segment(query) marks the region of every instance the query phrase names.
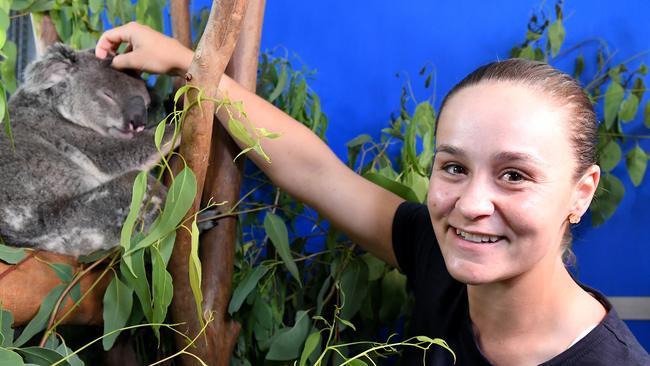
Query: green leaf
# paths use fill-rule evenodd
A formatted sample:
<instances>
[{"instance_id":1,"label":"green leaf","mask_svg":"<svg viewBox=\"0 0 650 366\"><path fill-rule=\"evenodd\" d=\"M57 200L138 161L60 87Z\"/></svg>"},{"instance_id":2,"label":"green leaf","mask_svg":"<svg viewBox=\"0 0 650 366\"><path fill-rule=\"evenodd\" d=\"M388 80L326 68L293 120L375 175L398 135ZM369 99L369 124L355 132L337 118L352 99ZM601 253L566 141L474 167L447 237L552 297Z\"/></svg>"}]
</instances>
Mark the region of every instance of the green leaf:
<instances>
[{"instance_id":1,"label":"green leaf","mask_svg":"<svg viewBox=\"0 0 650 366\"><path fill-rule=\"evenodd\" d=\"M380 322L389 322L393 319L397 319L400 314L400 310L407 300L406 285L406 277L400 273L397 269L391 269L382 279L381 285L383 302L382 300L379 311L379 316Z\"/></svg>"},{"instance_id":2,"label":"green leaf","mask_svg":"<svg viewBox=\"0 0 650 366\"><path fill-rule=\"evenodd\" d=\"M372 138L370 135L366 134L361 134L347 142L346 145L347 149L359 147L367 143L372 142Z\"/></svg>"},{"instance_id":3,"label":"green leaf","mask_svg":"<svg viewBox=\"0 0 650 366\"><path fill-rule=\"evenodd\" d=\"M623 100L624 90L622 86L617 82L612 81L609 85L605 93L605 103L604 110L605 122L605 126L609 129L612 127L619 110L619 108Z\"/></svg>"},{"instance_id":4,"label":"green leaf","mask_svg":"<svg viewBox=\"0 0 650 366\"><path fill-rule=\"evenodd\" d=\"M552 56L555 57L560 49L562 44L564 41L566 33L561 19L558 19L548 27L548 39L550 44Z\"/></svg>"},{"instance_id":5,"label":"green leaf","mask_svg":"<svg viewBox=\"0 0 650 366\"><path fill-rule=\"evenodd\" d=\"M45 366L49 366L62 359L63 358L60 354L53 350L39 347L26 347L24 348L17 349L17 352L21 354L26 362L33 364Z\"/></svg>"},{"instance_id":6,"label":"green leaf","mask_svg":"<svg viewBox=\"0 0 650 366\"><path fill-rule=\"evenodd\" d=\"M403 184L387 178L379 174L371 172L363 174L363 177L376 184L388 190L409 201L414 202L419 202L418 198L411 188Z\"/></svg>"},{"instance_id":7,"label":"green leaf","mask_svg":"<svg viewBox=\"0 0 650 366\"><path fill-rule=\"evenodd\" d=\"M203 295L201 287L202 269L201 263L198 252L199 242L199 231L195 218L192 222L191 231L191 244L189 260L189 273L190 285L193 295L199 321L202 327L204 325L202 305L203 299Z\"/></svg>"},{"instance_id":8,"label":"green leaf","mask_svg":"<svg viewBox=\"0 0 650 366\"><path fill-rule=\"evenodd\" d=\"M271 93L268 98L268 100L271 104L274 101L280 96L286 85L287 80L288 76L287 67L286 63L283 63L281 67L281 72L276 85L274 89Z\"/></svg>"},{"instance_id":9,"label":"green leaf","mask_svg":"<svg viewBox=\"0 0 650 366\"><path fill-rule=\"evenodd\" d=\"M13 316L11 312L0 307L0 347L8 347L12 346L14 337L14 331L12 327L13 323Z\"/></svg>"},{"instance_id":10,"label":"green leaf","mask_svg":"<svg viewBox=\"0 0 650 366\"><path fill-rule=\"evenodd\" d=\"M244 126L239 120L233 119L228 120L228 128L232 135L234 137L243 143L245 146L250 147L255 145L255 141L248 130Z\"/></svg>"},{"instance_id":11,"label":"green leaf","mask_svg":"<svg viewBox=\"0 0 650 366\"><path fill-rule=\"evenodd\" d=\"M73 273L74 269L71 265L63 263L47 263L54 271L61 281L67 284L71 282L73 278Z\"/></svg>"},{"instance_id":12,"label":"green leaf","mask_svg":"<svg viewBox=\"0 0 650 366\"><path fill-rule=\"evenodd\" d=\"M584 70L585 62L584 63L584 58L582 54L581 54L576 57L575 61L574 78L579 78Z\"/></svg>"},{"instance_id":13,"label":"green leaf","mask_svg":"<svg viewBox=\"0 0 650 366\"><path fill-rule=\"evenodd\" d=\"M614 140L609 140L602 148L600 151L599 164L605 172L609 172L617 166L620 161L622 157L622 151L620 145Z\"/></svg>"},{"instance_id":14,"label":"green leaf","mask_svg":"<svg viewBox=\"0 0 650 366\"><path fill-rule=\"evenodd\" d=\"M629 151L626 156L626 164L629 175L635 187L638 187L641 183L643 179L647 167L648 157L644 150L637 144L634 148Z\"/></svg>"},{"instance_id":15,"label":"green leaf","mask_svg":"<svg viewBox=\"0 0 650 366\"><path fill-rule=\"evenodd\" d=\"M91 11L91 12L96 13L100 12L103 10L104 6L104 1L102 0L88 0L89 7Z\"/></svg>"},{"instance_id":16,"label":"green leaf","mask_svg":"<svg viewBox=\"0 0 650 366\"><path fill-rule=\"evenodd\" d=\"M21 356L15 352L9 350L4 348L0 348L0 366L23 366L24 362Z\"/></svg>"},{"instance_id":17,"label":"green leaf","mask_svg":"<svg viewBox=\"0 0 650 366\"><path fill-rule=\"evenodd\" d=\"M13 135L10 123L10 117L7 108L7 93L3 83L0 79L0 117L2 118L2 122L4 126L5 133L9 139L11 144L12 148L15 148L14 144Z\"/></svg>"},{"instance_id":18,"label":"green leaf","mask_svg":"<svg viewBox=\"0 0 650 366\"><path fill-rule=\"evenodd\" d=\"M534 32L529 29L528 28L526 35L526 40L531 41L535 41L539 40L542 36L542 34L535 32Z\"/></svg>"},{"instance_id":19,"label":"green leaf","mask_svg":"<svg viewBox=\"0 0 650 366\"><path fill-rule=\"evenodd\" d=\"M643 96L645 92L646 88L645 89L645 84L642 78L639 77L635 79L631 92L637 97L637 102L639 102L643 99Z\"/></svg>"},{"instance_id":20,"label":"green leaf","mask_svg":"<svg viewBox=\"0 0 650 366\"><path fill-rule=\"evenodd\" d=\"M417 197L417 202L424 203L428 192L429 183L429 179L415 171L409 171L404 175L403 182L406 186L410 187Z\"/></svg>"},{"instance_id":21,"label":"green leaf","mask_svg":"<svg viewBox=\"0 0 650 366\"><path fill-rule=\"evenodd\" d=\"M166 266L162 257L156 245L151 247L152 259L152 276L153 298L153 323L163 323L166 317L169 305L171 304L173 294L172 275L166 270ZM152 327L157 338L160 340L159 325L152 326ZM190 274L190 280L192 277L190 272Z\"/></svg>"},{"instance_id":22,"label":"green leaf","mask_svg":"<svg viewBox=\"0 0 650 366\"><path fill-rule=\"evenodd\" d=\"M7 31L9 27L10 23L10 20L8 12L4 9L0 7L0 47L1 49L4 45L7 37Z\"/></svg>"},{"instance_id":23,"label":"green leaf","mask_svg":"<svg viewBox=\"0 0 650 366\"><path fill-rule=\"evenodd\" d=\"M306 82L303 78L299 84L297 88L294 96L291 102L291 111L290 115L294 118L298 119L299 114L303 111L307 95L307 86Z\"/></svg>"},{"instance_id":24,"label":"green leaf","mask_svg":"<svg viewBox=\"0 0 650 366\"><path fill-rule=\"evenodd\" d=\"M352 366L367 366L368 364L364 361L360 359L353 359L348 362L347 365Z\"/></svg>"},{"instance_id":25,"label":"green leaf","mask_svg":"<svg viewBox=\"0 0 650 366\"><path fill-rule=\"evenodd\" d=\"M350 320L359 310L366 295L368 287L368 268L363 260L354 259L347 265L341 275L340 284L340 290L342 294L342 304L343 304L340 315L340 318Z\"/></svg>"},{"instance_id":26,"label":"green leaf","mask_svg":"<svg viewBox=\"0 0 650 366\"><path fill-rule=\"evenodd\" d=\"M250 293L256 286L260 280L268 271L268 267L260 265L246 275L242 281L238 285L234 291L231 300L229 304L228 311L230 315L238 311L243 303Z\"/></svg>"},{"instance_id":27,"label":"green leaf","mask_svg":"<svg viewBox=\"0 0 650 366\"><path fill-rule=\"evenodd\" d=\"M519 58L527 59L530 60L534 60L535 58L535 53L533 48L530 44L520 50L517 56Z\"/></svg>"},{"instance_id":28,"label":"green leaf","mask_svg":"<svg viewBox=\"0 0 650 366\"><path fill-rule=\"evenodd\" d=\"M10 247L0 243L0 260L6 263L11 264L16 264L23 260L27 255L26 249L20 248Z\"/></svg>"},{"instance_id":29,"label":"green leaf","mask_svg":"<svg viewBox=\"0 0 650 366\"><path fill-rule=\"evenodd\" d=\"M139 217L140 211L144 197L145 192L147 188L148 173L145 171L141 171L136 177L133 185L132 196L129 212L122 227L120 240L120 244L126 254L133 246L132 240L133 232L136 222ZM125 256L121 259L126 265L134 276L138 276L133 272L131 256Z\"/></svg>"},{"instance_id":30,"label":"green leaf","mask_svg":"<svg viewBox=\"0 0 650 366\"><path fill-rule=\"evenodd\" d=\"M650 100L647 102L646 103L644 109L644 123L645 127L650 129Z\"/></svg>"},{"instance_id":31,"label":"green leaf","mask_svg":"<svg viewBox=\"0 0 650 366\"><path fill-rule=\"evenodd\" d=\"M630 94L627 99L622 102L621 107L619 113L619 119L623 122L627 122L633 120L637 112L639 104L639 98L634 94Z\"/></svg>"},{"instance_id":32,"label":"green leaf","mask_svg":"<svg viewBox=\"0 0 650 366\"><path fill-rule=\"evenodd\" d=\"M187 84L182 86L176 91L176 92L174 96L174 102L175 106L177 104L179 99L191 89L195 89L197 88L191 85Z\"/></svg>"},{"instance_id":33,"label":"green leaf","mask_svg":"<svg viewBox=\"0 0 650 366\"><path fill-rule=\"evenodd\" d=\"M302 286L298 269L291 254L289 246L287 229L285 224L280 217L270 212L268 212L264 220L264 227L266 232L281 258L287 269L301 286Z\"/></svg>"},{"instance_id":34,"label":"green leaf","mask_svg":"<svg viewBox=\"0 0 650 366\"><path fill-rule=\"evenodd\" d=\"M319 331L316 331L308 335L300 358L299 366L305 366L307 361L310 356L317 348L321 341L321 336Z\"/></svg>"},{"instance_id":35,"label":"green leaf","mask_svg":"<svg viewBox=\"0 0 650 366\"><path fill-rule=\"evenodd\" d=\"M308 313L302 310L297 312L294 326L290 328L285 328L280 330L278 336L274 338L270 346L269 351L266 356L266 360L284 361L297 359L300 355L300 349L301 349L309 330L310 324Z\"/></svg>"},{"instance_id":36,"label":"green leaf","mask_svg":"<svg viewBox=\"0 0 650 366\"><path fill-rule=\"evenodd\" d=\"M102 340L104 350L108 350L112 347L120 332L116 330L124 327L131 313L133 302L133 289L125 284L115 275L107 287L103 300L104 335L116 331L115 333L105 336Z\"/></svg>"},{"instance_id":37,"label":"green leaf","mask_svg":"<svg viewBox=\"0 0 650 366\"><path fill-rule=\"evenodd\" d=\"M162 139L164 135L166 124L164 120L157 125L155 132L154 137L155 146L159 149L161 148Z\"/></svg>"},{"instance_id":38,"label":"green leaf","mask_svg":"<svg viewBox=\"0 0 650 366\"><path fill-rule=\"evenodd\" d=\"M56 352L65 358L67 357L67 358L66 362L71 366L84 366L84 364L81 360L77 354L73 354L73 351L70 349L64 344L60 344L56 349Z\"/></svg>"},{"instance_id":39,"label":"green leaf","mask_svg":"<svg viewBox=\"0 0 650 366\"><path fill-rule=\"evenodd\" d=\"M592 222L593 226L598 226L602 224L612 216L616 210L625 193L625 189L621 181L617 177L612 174L604 174L601 178L595 195L590 207L592 211Z\"/></svg>"},{"instance_id":40,"label":"green leaf","mask_svg":"<svg viewBox=\"0 0 650 366\"><path fill-rule=\"evenodd\" d=\"M57 286L49 292L47 296L43 300L36 315L28 324L18 338L14 343L14 347L20 347L23 345L35 335L41 331L44 330L49 320L49 318L57 301L67 286L62 284Z\"/></svg>"},{"instance_id":41,"label":"green leaf","mask_svg":"<svg viewBox=\"0 0 650 366\"><path fill-rule=\"evenodd\" d=\"M16 57L17 55L16 44L11 41L6 41L2 47L2 52L4 56L4 60L0 64L0 75L4 84L5 88L10 94L16 91L17 84L16 83ZM1 10L0 14L2 14Z\"/></svg>"},{"instance_id":42,"label":"green leaf","mask_svg":"<svg viewBox=\"0 0 650 366\"><path fill-rule=\"evenodd\" d=\"M144 261L145 248L133 253L129 258L133 269L128 269L125 261L121 261L120 266L120 271L128 286L133 289L139 300L142 311L144 315L149 322L153 322L153 309L151 292Z\"/></svg>"},{"instance_id":43,"label":"green leaf","mask_svg":"<svg viewBox=\"0 0 650 366\"><path fill-rule=\"evenodd\" d=\"M368 278L369 281L374 281L382 277L386 264L385 262L379 259L373 255L369 253L365 253L360 257L366 264L368 268L369 277Z\"/></svg>"},{"instance_id":44,"label":"green leaf","mask_svg":"<svg viewBox=\"0 0 650 366\"><path fill-rule=\"evenodd\" d=\"M195 174L186 166L174 179L168 191L164 207L158 219L154 224L145 237L128 251L124 255L130 254L134 251L143 248L148 247L174 232L191 207L197 192L197 184Z\"/></svg>"}]
</instances>

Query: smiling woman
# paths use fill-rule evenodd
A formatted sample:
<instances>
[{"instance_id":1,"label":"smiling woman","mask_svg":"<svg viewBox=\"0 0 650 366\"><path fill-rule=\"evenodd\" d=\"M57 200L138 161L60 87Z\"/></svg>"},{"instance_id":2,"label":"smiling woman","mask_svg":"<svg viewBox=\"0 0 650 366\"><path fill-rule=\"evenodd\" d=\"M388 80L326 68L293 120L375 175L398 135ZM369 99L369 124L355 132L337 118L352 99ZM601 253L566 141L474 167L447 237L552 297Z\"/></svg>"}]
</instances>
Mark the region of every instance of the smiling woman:
<instances>
[{"instance_id":1,"label":"smiling woman","mask_svg":"<svg viewBox=\"0 0 650 366\"><path fill-rule=\"evenodd\" d=\"M257 155L249 156L279 187L316 209L368 251L405 271L416 297L410 333L444 339L454 351L459 365L614 365L649 365L650 358L600 293L576 283L564 266L561 255L566 246L569 222L586 212L599 181L599 168L594 163L595 117L590 103L574 80L545 64L520 60L509 60L482 67L454 88L443 105L438 125L437 146L427 206L407 202L353 173L312 131L227 77L220 79L219 92L233 100L242 100L249 120L257 127L281 133L282 139L261 141L264 149L273 158L273 165ZM160 72L188 69L193 54L178 43L143 26L134 23L105 32L95 49L100 58L114 52L122 42L129 42L133 51L114 57L113 66ZM452 365L454 357L443 348L430 348L426 358L427 365ZM404 354L404 365L421 364L420 351ZM158 68L145 67L154 54L162 55Z\"/></svg>"}]
</instances>

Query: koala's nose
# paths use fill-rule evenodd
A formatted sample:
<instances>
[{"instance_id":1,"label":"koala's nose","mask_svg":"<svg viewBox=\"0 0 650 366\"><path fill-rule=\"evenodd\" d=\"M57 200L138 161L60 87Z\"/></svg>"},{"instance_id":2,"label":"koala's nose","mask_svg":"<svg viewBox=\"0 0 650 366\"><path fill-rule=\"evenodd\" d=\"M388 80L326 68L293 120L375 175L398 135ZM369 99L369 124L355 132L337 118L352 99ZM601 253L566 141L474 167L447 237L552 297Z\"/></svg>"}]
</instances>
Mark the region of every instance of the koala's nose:
<instances>
[{"instance_id":1,"label":"koala's nose","mask_svg":"<svg viewBox=\"0 0 650 366\"><path fill-rule=\"evenodd\" d=\"M129 124L129 128L138 131L143 130L147 122L147 112L145 103L144 99L140 96L135 96L127 100L125 111L125 118L128 124Z\"/></svg>"}]
</instances>

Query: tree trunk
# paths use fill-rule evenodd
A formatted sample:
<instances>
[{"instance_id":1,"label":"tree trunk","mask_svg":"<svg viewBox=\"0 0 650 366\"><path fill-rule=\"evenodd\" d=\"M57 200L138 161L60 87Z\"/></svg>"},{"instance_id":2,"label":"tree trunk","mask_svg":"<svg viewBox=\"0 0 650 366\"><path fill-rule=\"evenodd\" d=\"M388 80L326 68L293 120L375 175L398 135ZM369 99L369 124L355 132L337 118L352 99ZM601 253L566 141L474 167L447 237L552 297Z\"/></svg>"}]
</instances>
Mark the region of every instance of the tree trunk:
<instances>
[{"instance_id":1,"label":"tree trunk","mask_svg":"<svg viewBox=\"0 0 650 366\"><path fill-rule=\"evenodd\" d=\"M208 347L211 353L209 360L215 360L211 365L226 366L230 365L230 358L239 335L240 325L229 317L227 311L231 295L236 236L237 216L220 219L217 226L202 235L200 248L203 267L203 289L205 310L214 312L215 320L207 329L210 343ZM214 126L209 166L203 198L204 204L212 197L214 202L228 202L219 208L222 212L228 212L239 199L243 164L244 160L241 156L237 162L232 162L240 150L222 125L218 123ZM255 92L257 75L259 48L264 10L264 0L252 0L248 6L237 46L225 72L249 91Z\"/></svg>"},{"instance_id":2,"label":"tree trunk","mask_svg":"<svg viewBox=\"0 0 650 366\"><path fill-rule=\"evenodd\" d=\"M172 24L172 36L186 47L188 48L192 48L191 30L191 23L189 5L189 0L170 0L170 12ZM180 77L173 77L173 83L174 91L180 88L185 82L184 78Z\"/></svg>"},{"instance_id":3,"label":"tree trunk","mask_svg":"<svg viewBox=\"0 0 650 366\"><path fill-rule=\"evenodd\" d=\"M44 13L31 13L31 19L36 51L38 57L42 56L46 49L52 44L61 41L55 27L49 16Z\"/></svg>"},{"instance_id":4,"label":"tree trunk","mask_svg":"<svg viewBox=\"0 0 650 366\"><path fill-rule=\"evenodd\" d=\"M214 0L205 31L196 49L193 61L188 71L188 83L200 88L208 99L216 97L218 84L235 47L247 4L247 0ZM183 124L180 152L197 177L197 196L187 218L192 217L199 207L207 169L215 106L210 102L203 102L201 107L196 106L189 110ZM171 312L175 322L184 322L181 331L191 337L199 333L201 328L189 281L189 256L191 245L191 239L186 229L180 229L177 234L177 238L169 268L173 275L174 295L171 307ZM210 342L207 337L200 337L197 341L196 347L191 347L187 350L212 365L214 361L210 358L212 351L209 346ZM185 97L185 106L189 105L197 98L198 93L192 89ZM181 360L183 365L199 365L195 358L185 357ZM185 338L176 336L177 348L183 348L186 344Z\"/></svg>"}]
</instances>

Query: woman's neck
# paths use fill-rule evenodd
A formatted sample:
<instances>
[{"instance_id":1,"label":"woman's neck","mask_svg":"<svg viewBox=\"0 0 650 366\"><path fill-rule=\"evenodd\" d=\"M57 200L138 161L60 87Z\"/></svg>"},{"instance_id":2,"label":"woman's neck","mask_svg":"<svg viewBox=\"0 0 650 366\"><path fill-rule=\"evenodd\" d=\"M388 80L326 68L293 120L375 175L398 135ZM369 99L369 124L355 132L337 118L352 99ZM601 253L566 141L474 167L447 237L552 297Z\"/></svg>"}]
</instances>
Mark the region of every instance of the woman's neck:
<instances>
[{"instance_id":1,"label":"woman's neck","mask_svg":"<svg viewBox=\"0 0 650 366\"><path fill-rule=\"evenodd\" d=\"M588 327L598 323L605 316L605 310L599 302L585 291L575 282L559 259L551 268L537 268L510 280L476 286L468 285L468 295L470 314L477 343L486 357L496 365L536 365L545 361L566 350L574 339Z\"/></svg>"}]
</instances>

